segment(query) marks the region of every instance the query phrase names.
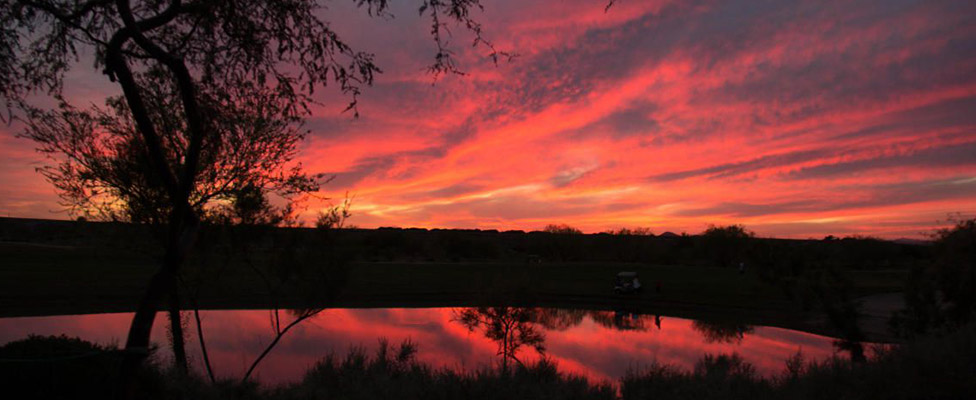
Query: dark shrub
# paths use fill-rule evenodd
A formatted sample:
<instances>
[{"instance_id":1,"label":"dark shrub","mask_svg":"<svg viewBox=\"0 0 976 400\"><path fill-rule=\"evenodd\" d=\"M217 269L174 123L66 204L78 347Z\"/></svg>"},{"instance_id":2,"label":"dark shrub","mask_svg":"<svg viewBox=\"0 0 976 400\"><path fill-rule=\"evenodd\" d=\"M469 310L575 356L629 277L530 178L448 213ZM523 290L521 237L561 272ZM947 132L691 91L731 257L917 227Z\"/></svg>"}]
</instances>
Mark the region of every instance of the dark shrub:
<instances>
[{"instance_id":1,"label":"dark shrub","mask_svg":"<svg viewBox=\"0 0 976 400\"><path fill-rule=\"evenodd\" d=\"M64 336L38 336L32 335L28 338L8 343L0 348L0 381L6 396L11 399L34 398L64 399L87 398L111 398L114 380L119 369L120 354L117 350L90 343L77 338L71 338Z\"/></svg>"}]
</instances>

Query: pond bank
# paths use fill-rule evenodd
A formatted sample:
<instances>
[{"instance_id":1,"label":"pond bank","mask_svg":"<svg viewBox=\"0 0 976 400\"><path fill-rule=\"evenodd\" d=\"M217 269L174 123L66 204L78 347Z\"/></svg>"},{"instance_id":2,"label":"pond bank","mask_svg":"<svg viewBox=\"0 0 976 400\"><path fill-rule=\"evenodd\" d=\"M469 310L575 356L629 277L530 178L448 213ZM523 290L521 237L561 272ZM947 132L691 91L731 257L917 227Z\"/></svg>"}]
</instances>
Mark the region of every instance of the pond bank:
<instances>
[{"instance_id":1,"label":"pond bank","mask_svg":"<svg viewBox=\"0 0 976 400\"><path fill-rule=\"evenodd\" d=\"M723 268L615 263L529 263L469 262L463 263L352 263L338 296L313 306L352 308L411 307L454 307L503 304L597 310L615 310L696 319L724 320L753 325L774 326L832 336L832 330L802 310L779 289L762 283L751 271L741 275L733 268ZM126 312L133 310L157 263L151 256L109 248L87 247L50 247L0 242L0 257L6 261L0 269L0 317ZM218 280L201 292L198 302L202 309L248 309L267 308L272 301L286 308L307 307L309 303L287 296L271 296L253 272L240 265L229 265ZM635 295L616 295L612 293L612 279L618 271L638 271L646 289ZM858 281L863 293L898 290L901 284L888 273L874 275L859 270Z\"/></svg>"}]
</instances>

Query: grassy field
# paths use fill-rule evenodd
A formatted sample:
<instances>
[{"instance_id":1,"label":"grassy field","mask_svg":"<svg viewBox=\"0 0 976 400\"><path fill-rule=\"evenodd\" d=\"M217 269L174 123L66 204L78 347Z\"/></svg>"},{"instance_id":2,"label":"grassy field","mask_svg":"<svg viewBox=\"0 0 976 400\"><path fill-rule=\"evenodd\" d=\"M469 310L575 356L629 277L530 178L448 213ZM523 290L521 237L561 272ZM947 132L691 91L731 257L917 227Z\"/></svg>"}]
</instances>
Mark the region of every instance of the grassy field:
<instances>
[{"instance_id":1,"label":"grassy field","mask_svg":"<svg viewBox=\"0 0 976 400\"><path fill-rule=\"evenodd\" d=\"M751 271L743 274L732 268L721 268L614 263L403 263L351 263L340 295L331 303L316 306L343 307L405 307L466 306L499 303L584 309L614 309L700 319L725 320L758 325L769 325L829 334L830 329L811 322L817 319L802 311L780 288L761 283ZM70 246L5 242L0 245L0 317L94 313L131 311L159 262L149 255L105 246ZM218 283L200 293L199 302L204 309L238 309L267 308L273 299L285 306L307 306L288 299L270 296L266 287L250 269L235 264L226 267ZM899 290L903 281L899 272L883 271L859 271L850 275L857 293L866 294ZM637 271L646 289L636 295L616 295L612 293L614 275L620 271Z\"/></svg>"}]
</instances>

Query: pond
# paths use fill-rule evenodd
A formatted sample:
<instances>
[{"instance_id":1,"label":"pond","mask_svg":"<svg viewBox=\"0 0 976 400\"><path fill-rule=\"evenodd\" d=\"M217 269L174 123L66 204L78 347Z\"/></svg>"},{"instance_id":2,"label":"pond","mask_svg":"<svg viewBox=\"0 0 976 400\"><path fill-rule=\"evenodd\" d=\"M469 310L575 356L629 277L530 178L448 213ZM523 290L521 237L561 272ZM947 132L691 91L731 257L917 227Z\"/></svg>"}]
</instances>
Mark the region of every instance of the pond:
<instances>
[{"instance_id":1,"label":"pond","mask_svg":"<svg viewBox=\"0 0 976 400\"><path fill-rule=\"evenodd\" d=\"M656 361L690 369L706 354L738 354L765 376L774 376L783 372L788 358L800 351L807 360L822 360L835 355L834 338L779 328L703 322L680 318L607 311L497 307L493 308L424 308L328 309L297 325L289 331L256 370L254 375L261 383L274 384L298 381L309 367L330 353L342 355L356 346L370 352L378 347L382 338L395 345L407 340L417 345L417 360L432 366L470 370L498 364L508 354L524 363L538 360L540 356L533 345L543 346L545 356L556 362L560 371L584 376L595 382L615 381L631 370ZM221 311L201 311L206 345L216 374L220 377L241 377L253 361L275 337L271 322L275 313L268 310L225 310ZM123 344L132 313L5 318L0 320L0 344L24 338L30 334L75 336L101 344ZM185 314L189 353L195 369L202 372L201 353L191 312ZM169 358L165 314L160 314L154 327L153 339L160 347L160 357ZM505 340L504 327L509 327L513 338L522 329L525 344ZM290 313L281 311L282 320L293 319ZM506 352L499 343L511 343Z\"/></svg>"}]
</instances>

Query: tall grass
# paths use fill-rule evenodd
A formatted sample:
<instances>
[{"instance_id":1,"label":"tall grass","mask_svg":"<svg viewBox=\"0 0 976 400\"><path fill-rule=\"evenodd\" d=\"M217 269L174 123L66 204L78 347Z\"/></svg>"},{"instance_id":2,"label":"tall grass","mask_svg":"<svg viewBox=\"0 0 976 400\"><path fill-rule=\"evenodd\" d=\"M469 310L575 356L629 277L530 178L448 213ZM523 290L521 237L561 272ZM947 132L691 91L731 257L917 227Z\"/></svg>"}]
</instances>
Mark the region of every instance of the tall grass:
<instances>
[{"instance_id":1,"label":"tall grass","mask_svg":"<svg viewBox=\"0 0 976 400\"><path fill-rule=\"evenodd\" d=\"M759 377L753 368L736 355L705 356L692 371L685 371L669 365L655 364L638 371L632 371L621 380L621 392L623 399L817 399L830 400L853 399L976 399L976 325L971 325L950 334L926 337L898 347L880 347L875 349L875 356L868 361L855 363L837 357L817 362L806 362L800 353L785 361L784 372L778 377Z\"/></svg>"},{"instance_id":2,"label":"tall grass","mask_svg":"<svg viewBox=\"0 0 976 400\"><path fill-rule=\"evenodd\" d=\"M555 364L544 359L536 364L504 372L494 367L465 372L448 369L435 369L415 361L413 357L417 348L408 342L394 349L382 342L375 356L369 357L361 350L355 350L344 357L328 356L315 365L300 383L278 390L281 399L317 398L372 399L520 399L524 398L551 399L614 399L614 391L608 385L591 385L586 379L558 372Z\"/></svg>"}]
</instances>

